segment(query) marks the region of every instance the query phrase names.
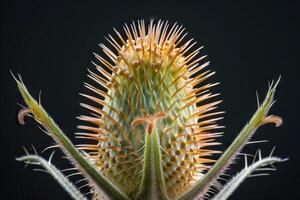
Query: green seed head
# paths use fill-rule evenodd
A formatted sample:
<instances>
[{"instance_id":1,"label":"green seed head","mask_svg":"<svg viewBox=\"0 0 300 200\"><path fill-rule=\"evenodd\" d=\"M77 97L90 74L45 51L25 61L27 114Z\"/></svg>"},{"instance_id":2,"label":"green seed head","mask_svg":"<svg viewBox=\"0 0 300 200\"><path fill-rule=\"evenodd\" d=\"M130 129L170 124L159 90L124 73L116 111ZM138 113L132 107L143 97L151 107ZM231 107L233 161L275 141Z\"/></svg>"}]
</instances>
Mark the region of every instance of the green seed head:
<instances>
[{"instance_id":1,"label":"green seed head","mask_svg":"<svg viewBox=\"0 0 300 200\"><path fill-rule=\"evenodd\" d=\"M127 38L122 37L120 33L115 31L119 39L115 39L109 35L109 43L113 46L114 51L104 45L100 45L106 55L110 60L105 59L98 55L95 57L100 61L101 65L94 64L99 73L90 72L88 76L95 82L93 86L89 84L84 85L94 93L94 95L82 95L95 103L93 105L82 103L81 105L91 111L91 116L79 116L80 119L88 124L79 126L80 132L79 137L96 141L94 144L84 144L79 147L88 153L87 157L98 169L104 175L131 197L135 198L145 177L144 167L147 162L145 160L146 138L154 134L158 137L158 141L161 151L160 156L163 172L161 181L165 186L167 195L172 198L178 196L191 187L203 174L204 170L208 169L213 160L206 158L218 152L209 148L217 143L213 141L219 134L213 132L220 127L215 122L221 118L216 116L223 112L213 112L220 101L208 101L217 95L208 92L214 84L204 82L215 73L203 70L209 63L203 61L206 56L197 56L201 48L190 51L195 43L192 39L185 41L184 28L175 24L171 28L167 22L158 21L155 25L152 20L149 25L145 26L144 21L138 21L137 26L134 22L129 26L125 25L124 30Z\"/></svg>"}]
</instances>

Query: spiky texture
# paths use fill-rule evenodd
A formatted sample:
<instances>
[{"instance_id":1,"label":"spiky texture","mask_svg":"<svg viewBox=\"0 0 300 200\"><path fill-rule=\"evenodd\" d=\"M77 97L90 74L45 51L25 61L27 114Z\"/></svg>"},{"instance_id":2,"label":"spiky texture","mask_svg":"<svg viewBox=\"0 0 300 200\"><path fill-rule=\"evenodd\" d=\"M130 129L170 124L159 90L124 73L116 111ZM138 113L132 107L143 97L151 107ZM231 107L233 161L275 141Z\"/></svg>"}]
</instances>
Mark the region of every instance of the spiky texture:
<instances>
[{"instance_id":1,"label":"spiky texture","mask_svg":"<svg viewBox=\"0 0 300 200\"><path fill-rule=\"evenodd\" d=\"M167 22L159 21L154 25L152 20L147 28L143 21L138 21L137 26L133 22L129 28L126 24L124 28L127 39L123 38L119 32L115 31L120 41L119 43L109 35L108 41L115 48L114 52L101 43L102 50L113 62L109 62L99 55L95 55L102 65L95 64L99 74L90 71L89 77L97 83L96 87L85 83L86 87L95 92L96 96L81 94L90 100L97 102L94 106L84 103L80 104L92 112L92 116L79 116L81 120L91 124L78 126L84 131L76 134L81 137L94 140L96 144L88 144L80 145L80 149L89 151L88 157L99 169L104 174L132 197L138 192L142 179L143 162L144 158L143 148L147 132L146 126L142 124L133 129L130 123L139 118L148 118L162 112L167 116L163 119L158 119L154 126L158 134L162 152L163 171L167 193L171 197L175 197L190 188L193 183L201 178L203 171L207 169L214 160L206 158L219 151L211 150L210 146L219 144L213 140L221 134L212 132L220 127L215 122L221 118L216 116L223 112L212 112L220 101L209 100L217 95L209 92L209 88L216 84L203 82L215 73L209 70L203 71L209 62L202 62L206 56L197 56L201 48L191 51L189 50L196 44L191 40L184 42L184 28L175 24L170 28Z\"/></svg>"},{"instance_id":2,"label":"spiky texture","mask_svg":"<svg viewBox=\"0 0 300 200\"><path fill-rule=\"evenodd\" d=\"M79 126L78 138L87 139L86 144L77 145L77 148L58 126L42 106L40 101L36 101L28 91L20 76L15 79L21 94L27 106L20 111L18 117L20 124L25 124L24 117L30 115L43 126L44 130L55 142L57 147L61 148L63 152L77 171L73 174L81 174L88 183L91 191L93 200L103 199L108 200L194 200L198 199L202 200L209 197L212 186L223 187L218 181L251 138L259 126L268 123L274 123L277 127L283 122L279 116L269 115L269 111L274 101L274 96L279 80L270 84L269 89L262 103L258 103L258 108L250 120L216 162L210 156L220 152L211 147L220 144L214 140L222 134L216 131L223 126L217 125L221 112L214 111L220 102L212 99L217 95L209 92L210 88L218 83L208 83L207 79L215 73L203 70L208 64L205 60L205 56L198 56L200 49L191 50L195 42L185 39L184 28L175 24L170 28L167 22L159 21L155 25L152 20L146 29L144 21L138 21L137 26L134 22L130 26L124 25L126 40L116 31L119 43L110 34L108 40L115 50L111 50L104 45L100 45L111 62L95 54L101 65L95 64L98 74L90 71L88 76L96 83L95 87L88 83L84 84L93 94L81 94L88 99L88 103L80 104L90 111L90 116L83 115L78 118L84 123ZM26 151L27 155L17 159L27 163L40 165L55 178L60 185L75 199L86 199L85 195L80 193L81 186L77 189L62 172L38 155L31 155ZM266 158L253 159L253 164L248 166L246 161L245 169L224 186L214 199L221 200L228 198L241 182L250 174L261 166L286 161L272 156L273 150L271 155Z\"/></svg>"}]
</instances>

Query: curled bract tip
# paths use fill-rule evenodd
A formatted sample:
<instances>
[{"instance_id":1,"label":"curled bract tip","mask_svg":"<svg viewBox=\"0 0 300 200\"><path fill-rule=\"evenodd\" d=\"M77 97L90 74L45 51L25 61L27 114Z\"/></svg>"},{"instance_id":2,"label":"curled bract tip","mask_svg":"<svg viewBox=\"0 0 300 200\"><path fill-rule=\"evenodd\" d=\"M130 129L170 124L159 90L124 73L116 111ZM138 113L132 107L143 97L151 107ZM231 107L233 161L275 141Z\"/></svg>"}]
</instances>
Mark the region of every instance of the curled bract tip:
<instances>
[{"instance_id":1,"label":"curled bract tip","mask_svg":"<svg viewBox=\"0 0 300 200\"><path fill-rule=\"evenodd\" d=\"M283 121L282 118L278 116L271 115L267 117L263 119L263 120L260 125L262 125L270 123L274 123L276 127L282 126L281 125Z\"/></svg>"},{"instance_id":2,"label":"curled bract tip","mask_svg":"<svg viewBox=\"0 0 300 200\"><path fill-rule=\"evenodd\" d=\"M141 125L139 124L146 123L147 125L146 129L149 135L150 134L151 134L153 129L155 125L157 120L161 118L166 118L167 116L166 112L158 112L158 113L152 116L148 117L137 117L132 121L131 125L131 129L134 130L135 130L136 126Z\"/></svg>"},{"instance_id":3,"label":"curled bract tip","mask_svg":"<svg viewBox=\"0 0 300 200\"><path fill-rule=\"evenodd\" d=\"M30 113L32 113L32 109L28 108L24 108L20 110L18 114L18 121L21 125L25 125L25 116L29 114Z\"/></svg>"}]
</instances>

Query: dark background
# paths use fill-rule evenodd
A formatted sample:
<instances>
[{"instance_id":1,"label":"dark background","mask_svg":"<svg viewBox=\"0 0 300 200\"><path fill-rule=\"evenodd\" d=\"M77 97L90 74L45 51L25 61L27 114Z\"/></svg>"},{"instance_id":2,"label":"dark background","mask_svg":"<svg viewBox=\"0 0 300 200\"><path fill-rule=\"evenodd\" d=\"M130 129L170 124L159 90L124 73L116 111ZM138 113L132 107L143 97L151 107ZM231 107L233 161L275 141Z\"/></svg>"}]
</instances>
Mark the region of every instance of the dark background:
<instances>
[{"instance_id":1,"label":"dark background","mask_svg":"<svg viewBox=\"0 0 300 200\"><path fill-rule=\"evenodd\" d=\"M63 129L73 140L78 121L74 118L84 111L78 106L81 99L77 92L84 91L83 84L86 79L87 67L91 68L92 52L101 53L98 43L105 42L104 36L112 32L112 26L121 31L123 23L139 19L162 19L183 24L192 37L205 47L203 54L208 54L211 61L210 68L218 72L211 80L223 83L216 88L224 102L221 107L226 111L225 118L222 122L226 126L222 149L227 147L256 109L256 89L262 100L266 92L269 80L277 79L281 74L282 78L276 96L277 101L270 113L282 116L284 123L279 129L270 124L260 128L255 136L257 140L268 139L269 143L247 146L244 152L253 153L260 147L266 156L275 144L277 147L275 155L290 158L288 162L277 165L278 171L266 177L250 178L245 181L230 199L299 199L300 178L299 173L300 156L299 106L299 7L297 3L286 1L243 1L230 1L219 3L212 1L158 1L140 1L135 3L110 1L97 1L88 3L68 1L47 3L40 1L22 1L1 1L0 10L1 19L0 88L1 101L0 105L1 121L0 143L1 149L0 159L1 173L1 199L69 199L69 197L48 174L32 171L32 167L24 168L24 164L13 159L23 154L22 146L29 148L32 143L39 152L52 143L51 139L40 131L32 119L27 119L25 126L18 125L16 118L19 110L18 102L24 105L9 71L22 74L23 80L36 98L41 88L42 92L42 104ZM60 169L69 165L57 153L53 161ZM232 169L240 169L241 165L234 165ZM42 155L49 157L49 151Z\"/></svg>"}]
</instances>

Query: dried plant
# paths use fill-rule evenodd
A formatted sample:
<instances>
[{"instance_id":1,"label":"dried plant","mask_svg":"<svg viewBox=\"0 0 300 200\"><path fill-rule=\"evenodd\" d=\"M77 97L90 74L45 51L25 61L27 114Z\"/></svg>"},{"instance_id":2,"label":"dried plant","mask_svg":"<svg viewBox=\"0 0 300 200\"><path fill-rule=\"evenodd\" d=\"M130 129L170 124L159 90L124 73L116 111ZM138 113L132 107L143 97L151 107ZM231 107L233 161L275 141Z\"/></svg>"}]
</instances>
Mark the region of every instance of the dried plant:
<instances>
[{"instance_id":1,"label":"dried plant","mask_svg":"<svg viewBox=\"0 0 300 200\"><path fill-rule=\"evenodd\" d=\"M175 199L180 200L209 198L218 200L227 199L243 180L250 176L265 175L261 171L274 170L273 164L286 160L271 155L263 158L258 150L250 165L245 155L245 168L223 185L220 181L227 169L240 153L243 147L250 142L251 137L259 126L268 123L274 123L278 127L282 121L280 117L267 114L273 103L274 92L279 81L269 84L269 89L263 102L258 105L258 109L224 153L214 149L219 143L214 140L223 134L218 130L224 128L216 123L224 112L217 111L217 106L222 100L214 100L218 94L211 93L209 89L218 83L207 83L207 80L215 73L204 69L210 64L206 61L206 56L198 56L202 47L192 50L197 42L185 39L186 34L183 27L175 24L170 28L168 22L159 21L155 24L152 20L146 28L144 20L124 26L126 40L116 29L117 41L109 34L107 39L114 51L102 44L100 46L110 61L96 54L95 57L100 61L101 65L94 63L98 73L89 71L88 77L94 81L96 86L85 83L85 87L91 91L94 95L80 94L93 103L89 104L83 103L80 104L90 112L89 116L83 115L77 118L84 124L78 126L79 132L75 134L81 139L93 141L86 144L74 145L44 109L29 93L20 77L15 79L27 106L20 111L18 116L20 124L25 124L24 117L29 114L39 123L52 138L74 166L77 174L81 174L87 182L93 199L118 199L122 200L133 199ZM39 165L49 172L66 191L75 199L87 199L75 185L69 181L68 177L51 163L51 157L48 161L36 154L29 154L26 150L26 155L16 159L30 164ZM219 160L214 160L212 156L221 153Z\"/></svg>"}]
</instances>

